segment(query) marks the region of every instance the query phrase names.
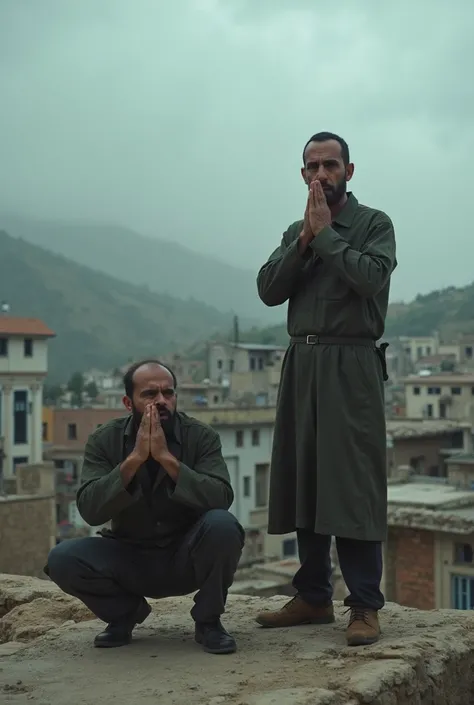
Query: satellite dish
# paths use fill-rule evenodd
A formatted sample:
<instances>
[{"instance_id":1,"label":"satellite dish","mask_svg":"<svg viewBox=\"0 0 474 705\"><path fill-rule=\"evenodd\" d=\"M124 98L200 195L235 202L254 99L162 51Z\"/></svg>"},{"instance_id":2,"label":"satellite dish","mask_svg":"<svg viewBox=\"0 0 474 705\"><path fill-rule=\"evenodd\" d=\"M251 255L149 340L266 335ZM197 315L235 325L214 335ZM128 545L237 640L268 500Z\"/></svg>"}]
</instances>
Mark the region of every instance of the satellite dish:
<instances>
[{"instance_id":1,"label":"satellite dish","mask_svg":"<svg viewBox=\"0 0 474 705\"><path fill-rule=\"evenodd\" d=\"M4 313L9 313L10 309L10 305L6 302L4 300L1 304L1 312Z\"/></svg>"}]
</instances>

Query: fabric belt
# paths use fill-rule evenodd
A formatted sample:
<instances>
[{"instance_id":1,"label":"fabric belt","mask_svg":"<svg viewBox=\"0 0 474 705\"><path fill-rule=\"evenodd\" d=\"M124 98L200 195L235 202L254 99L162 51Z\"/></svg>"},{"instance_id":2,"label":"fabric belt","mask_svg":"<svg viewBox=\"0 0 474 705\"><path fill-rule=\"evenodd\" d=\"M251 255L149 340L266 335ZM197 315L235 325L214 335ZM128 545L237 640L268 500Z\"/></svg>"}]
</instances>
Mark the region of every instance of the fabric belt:
<instances>
[{"instance_id":1,"label":"fabric belt","mask_svg":"<svg viewBox=\"0 0 474 705\"><path fill-rule=\"evenodd\" d=\"M386 349L389 343L383 343L378 347L373 339L366 338L336 337L314 335L310 334L305 336L291 336L290 341L293 344L322 345L344 345L348 346L352 345L368 347L374 349L380 361L382 368L383 380L388 381L388 375L386 359Z\"/></svg>"}]
</instances>

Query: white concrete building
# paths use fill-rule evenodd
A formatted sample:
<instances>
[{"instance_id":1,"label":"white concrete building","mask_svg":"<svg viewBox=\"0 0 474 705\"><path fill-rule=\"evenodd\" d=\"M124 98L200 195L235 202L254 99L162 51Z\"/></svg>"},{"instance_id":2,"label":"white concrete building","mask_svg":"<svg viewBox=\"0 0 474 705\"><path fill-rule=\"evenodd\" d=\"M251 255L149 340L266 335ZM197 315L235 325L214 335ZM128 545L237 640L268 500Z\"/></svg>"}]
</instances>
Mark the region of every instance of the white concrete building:
<instances>
[{"instance_id":1,"label":"white concrete building","mask_svg":"<svg viewBox=\"0 0 474 705\"><path fill-rule=\"evenodd\" d=\"M41 321L36 319L12 317L7 315L0 315L0 468L5 478L15 475L15 467L20 464L42 463L42 423L43 385L47 372L47 351L48 339L56 335Z\"/></svg>"}]
</instances>

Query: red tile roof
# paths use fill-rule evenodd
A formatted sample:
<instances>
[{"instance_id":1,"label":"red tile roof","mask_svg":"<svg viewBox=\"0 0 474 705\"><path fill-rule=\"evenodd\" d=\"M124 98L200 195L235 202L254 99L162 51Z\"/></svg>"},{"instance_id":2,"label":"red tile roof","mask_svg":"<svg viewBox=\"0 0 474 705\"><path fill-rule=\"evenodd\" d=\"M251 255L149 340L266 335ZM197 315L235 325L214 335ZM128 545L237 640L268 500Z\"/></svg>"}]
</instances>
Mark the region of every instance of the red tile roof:
<instances>
[{"instance_id":1,"label":"red tile roof","mask_svg":"<svg viewBox=\"0 0 474 705\"><path fill-rule=\"evenodd\" d=\"M23 318L0 315L0 335L15 336L48 337L55 337L55 333L50 329L41 320L32 318Z\"/></svg>"}]
</instances>

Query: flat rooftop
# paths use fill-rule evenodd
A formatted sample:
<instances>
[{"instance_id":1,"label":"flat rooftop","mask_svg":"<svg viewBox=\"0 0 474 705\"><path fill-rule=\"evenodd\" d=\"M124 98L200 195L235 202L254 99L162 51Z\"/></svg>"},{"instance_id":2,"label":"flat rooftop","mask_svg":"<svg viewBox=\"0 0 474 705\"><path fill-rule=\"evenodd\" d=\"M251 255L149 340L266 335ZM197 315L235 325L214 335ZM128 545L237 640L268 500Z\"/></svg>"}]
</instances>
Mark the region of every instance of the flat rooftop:
<instances>
[{"instance_id":1,"label":"flat rooftop","mask_svg":"<svg viewBox=\"0 0 474 705\"><path fill-rule=\"evenodd\" d=\"M449 509L471 504L474 505L474 491L464 491L449 485L433 483L413 482L406 482L408 483L388 485L388 502L390 504L437 509Z\"/></svg>"}]
</instances>

